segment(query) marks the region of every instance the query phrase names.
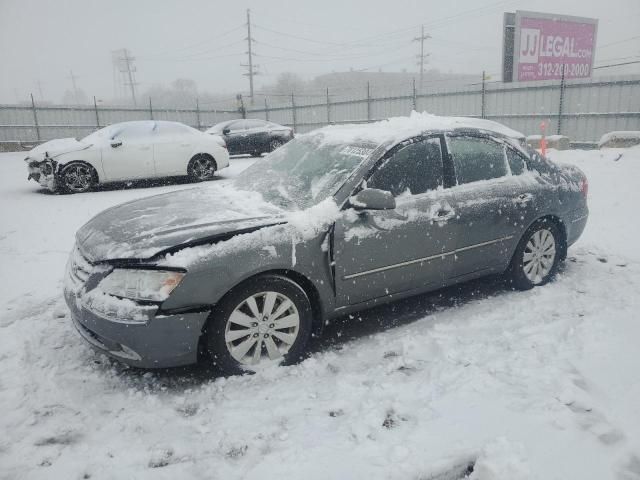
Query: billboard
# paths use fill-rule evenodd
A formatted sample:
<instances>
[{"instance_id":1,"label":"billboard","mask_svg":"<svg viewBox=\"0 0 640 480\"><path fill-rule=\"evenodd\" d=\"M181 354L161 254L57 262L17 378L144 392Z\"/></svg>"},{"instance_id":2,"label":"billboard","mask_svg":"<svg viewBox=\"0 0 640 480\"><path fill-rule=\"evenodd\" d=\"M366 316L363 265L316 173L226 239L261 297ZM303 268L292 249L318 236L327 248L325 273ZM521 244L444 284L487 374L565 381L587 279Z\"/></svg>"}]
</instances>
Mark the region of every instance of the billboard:
<instances>
[{"instance_id":1,"label":"billboard","mask_svg":"<svg viewBox=\"0 0 640 480\"><path fill-rule=\"evenodd\" d=\"M561 79L563 72L566 79L591 77L594 60L598 21L594 19L534 12L516 11L515 15L505 14L505 28L503 70L504 81L528 81ZM512 58L505 58L510 54Z\"/></svg>"}]
</instances>

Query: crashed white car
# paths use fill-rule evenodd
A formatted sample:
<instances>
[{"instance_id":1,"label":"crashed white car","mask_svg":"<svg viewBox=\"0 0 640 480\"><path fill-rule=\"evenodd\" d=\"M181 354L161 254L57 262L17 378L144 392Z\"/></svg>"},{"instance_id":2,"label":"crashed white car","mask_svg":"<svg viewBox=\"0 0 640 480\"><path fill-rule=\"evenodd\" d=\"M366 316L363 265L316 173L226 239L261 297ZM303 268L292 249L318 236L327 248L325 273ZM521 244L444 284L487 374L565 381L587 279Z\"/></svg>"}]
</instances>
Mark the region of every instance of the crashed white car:
<instances>
[{"instance_id":1,"label":"crashed white car","mask_svg":"<svg viewBox=\"0 0 640 480\"><path fill-rule=\"evenodd\" d=\"M71 138L48 141L31 150L25 160L28 165L28 179L33 179L50 190L72 193L86 192L96 185L103 183L188 175L195 181L204 181L212 178L216 171L229 166L229 156L224 140L220 137L208 135L181 123L149 120L125 122L111 125L95 132L80 140Z\"/></svg>"}]
</instances>

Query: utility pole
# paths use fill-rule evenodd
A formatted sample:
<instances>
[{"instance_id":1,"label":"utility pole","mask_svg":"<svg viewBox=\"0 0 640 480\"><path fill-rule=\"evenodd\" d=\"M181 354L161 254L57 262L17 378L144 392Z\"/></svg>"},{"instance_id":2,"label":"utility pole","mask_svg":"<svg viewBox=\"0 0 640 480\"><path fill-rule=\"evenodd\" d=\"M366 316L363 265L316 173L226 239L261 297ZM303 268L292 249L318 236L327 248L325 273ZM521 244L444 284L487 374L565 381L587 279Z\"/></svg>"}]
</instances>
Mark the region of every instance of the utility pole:
<instances>
[{"instance_id":1,"label":"utility pole","mask_svg":"<svg viewBox=\"0 0 640 480\"><path fill-rule=\"evenodd\" d=\"M79 94L76 82L76 79L80 77L74 75L73 71L71 69L69 78L71 79L72 83L74 99L76 104L79 104Z\"/></svg>"},{"instance_id":2,"label":"utility pole","mask_svg":"<svg viewBox=\"0 0 640 480\"><path fill-rule=\"evenodd\" d=\"M123 72L127 74L128 82L125 82L125 85L129 86L131 94L132 99L134 106L137 106L135 87L137 84L134 79L134 73L136 72L136 68L133 64L135 57L130 56L129 50L125 48L126 49L122 49L122 57L118 58L122 62Z\"/></svg>"},{"instance_id":3,"label":"utility pole","mask_svg":"<svg viewBox=\"0 0 640 480\"><path fill-rule=\"evenodd\" d=\"M242 75L249 76L250 96L250 105L254 105L254 89L253 76L258 74L254 70L252 46L253 40L251 33L250 9L247 9L247 35L246 39L248 43L248 51L246 52L248 56L248 64L243 64L241 65L248 68L248 72Z\"/></svg>"},{"instance_id":4,"label":"utility pole","mask_svg":"<svg viewBox=\"0 0 640 480\"><path fill-rule=\"evenodd\" d=\"M425 54L424 49L424 41L431 38L431 35L425 34L424 25L421 25L421 32L420 36L413 39L413 41L417 41L420 42L420 53L417 58L419 59L418 64L420 68L420 78L419 82L420 92L422 91L423 86L425 57L429 57L429 53Z\"/></svg>"}]
</instances>

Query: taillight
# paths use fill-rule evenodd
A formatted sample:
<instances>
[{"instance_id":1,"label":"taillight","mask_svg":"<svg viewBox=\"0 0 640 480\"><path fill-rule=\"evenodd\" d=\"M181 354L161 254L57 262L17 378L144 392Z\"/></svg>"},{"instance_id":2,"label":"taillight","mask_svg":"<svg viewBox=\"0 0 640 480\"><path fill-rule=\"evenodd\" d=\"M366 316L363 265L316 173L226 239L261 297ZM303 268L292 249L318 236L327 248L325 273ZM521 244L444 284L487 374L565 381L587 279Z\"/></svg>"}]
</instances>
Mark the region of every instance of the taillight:
<instances>
[{"instance_id":1,"label":"taillight","mask_svg":"<svg viewBox=\"0 0 640 480\"><path fill-rule=\"evenodd\" d=\"M589 190L588 181L586 177L587 176L583 176L580 183L580 190L584 197L586 198L588 194L588 188Z\"/></svg>"}]
</instances>

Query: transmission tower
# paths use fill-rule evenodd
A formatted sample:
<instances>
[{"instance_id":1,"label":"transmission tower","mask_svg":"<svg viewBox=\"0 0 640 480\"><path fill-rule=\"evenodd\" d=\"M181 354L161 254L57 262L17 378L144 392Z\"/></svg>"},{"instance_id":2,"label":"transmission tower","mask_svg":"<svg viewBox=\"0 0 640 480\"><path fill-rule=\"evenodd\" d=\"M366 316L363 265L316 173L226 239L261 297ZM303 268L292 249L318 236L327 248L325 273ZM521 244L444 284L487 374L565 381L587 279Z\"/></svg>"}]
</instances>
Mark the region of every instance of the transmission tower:
<instances>
[{"instance_id":1,"label":"transmission tower","mask_svg":"<svg viewBox=\"0 0 640 480\"><path fill-rule=\"evenodd\" d=\"M138 84L135 79L135 74L137 70L134 64L135 57L131 56L129 49L124 48L113 52L112 59L114 63L114 84L115 82L115 76L116 72L120 74L120 82L124 91L129 90L134 107L137 106L136 93L136 87Z\"/></svg>"},{"instance_id":2,"label":"transmission tower","mask_svg":"<svg viewBox=\"0 0 640 480\"><path fill-rule=\"evenodd\" d=\"M247 9L247 35L246 39L248 43L248 51L246 52L248 56L248 64L241 64L241 66L248 68L248 72L242 75L249 77L250 96L250 104L253 105L254 103L254 81L253 77L259 73L253 68L258 66L253 64L253 56L252 45L254 41L251 34L251 28L250 11L251 10Z\"/></svg>"},{"instance_id":3,"label":"transmission tower","mask_svg":"<svg viewBox=\"0 0 640 480\"><path fill-rule=\"evenodd\" d=\"M424 73L425 59L430 56L427 52L425 55L424 46L424 42L432 37L425 33L424 26L422 24L420 36L413 39L413 41L417 41L420 42L420 53L418 56L418 63L420 70L420 76L419 81L420 91L422 91L423 84L424 78Z\"/></svg>"}]
</instances>

